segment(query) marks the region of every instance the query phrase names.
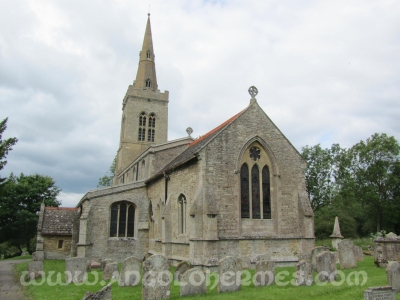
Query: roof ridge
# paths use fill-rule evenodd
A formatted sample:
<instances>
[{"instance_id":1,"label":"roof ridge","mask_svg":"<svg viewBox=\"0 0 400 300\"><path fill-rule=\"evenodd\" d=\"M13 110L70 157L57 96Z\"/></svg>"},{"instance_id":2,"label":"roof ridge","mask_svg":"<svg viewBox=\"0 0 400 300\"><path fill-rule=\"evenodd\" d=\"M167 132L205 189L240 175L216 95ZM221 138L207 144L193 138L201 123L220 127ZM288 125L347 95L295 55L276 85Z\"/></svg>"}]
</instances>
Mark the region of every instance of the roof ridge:
<instances>
[{"instance_id":1,"label":"roof ridge","mask_svg":"<svg viewBox=\"0 0 400 300\"><path fill-rule=\"evenodd\" d=\"M48 206L44 208L46 209L44 210L78 210L78 208L70 207L56 207Z\"/></svg>"}]
</instances>

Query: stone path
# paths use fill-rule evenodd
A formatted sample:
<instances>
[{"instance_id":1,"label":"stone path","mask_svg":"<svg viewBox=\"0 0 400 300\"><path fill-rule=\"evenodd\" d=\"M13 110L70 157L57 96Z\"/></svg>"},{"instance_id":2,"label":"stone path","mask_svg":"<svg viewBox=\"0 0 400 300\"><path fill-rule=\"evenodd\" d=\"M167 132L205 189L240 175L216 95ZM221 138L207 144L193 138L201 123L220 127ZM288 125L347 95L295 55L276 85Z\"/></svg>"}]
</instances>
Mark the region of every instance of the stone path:
<instances>
[{"instance_id":1,"label":"stone path","mask_svg":"<svg viewBox=\"0 0 400 300\"><path fill-rule=\"evenodd\" d=\"M21 263L32 260L30 259L23 260L0 260L0 300L25 300L26 298L23 293L22 288L20 284L14 277L13 266L17 263Z\"/></svg>"}]
</instances>

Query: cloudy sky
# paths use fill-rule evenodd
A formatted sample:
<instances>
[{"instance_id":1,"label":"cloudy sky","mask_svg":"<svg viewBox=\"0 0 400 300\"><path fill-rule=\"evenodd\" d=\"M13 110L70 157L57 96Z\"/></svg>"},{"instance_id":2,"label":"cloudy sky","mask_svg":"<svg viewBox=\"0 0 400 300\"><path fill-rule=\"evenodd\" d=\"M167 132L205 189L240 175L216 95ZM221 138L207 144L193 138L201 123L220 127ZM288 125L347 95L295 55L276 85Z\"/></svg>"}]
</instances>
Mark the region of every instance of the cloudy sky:
<instances>
[{"instance_id":1,"label":"cloudy sky","mask_svg":"<svg viewBox=\"0 0 400 300\"><path fill-rule=\"evenodd\" d=\"M319 144L328 148L333 142L348 147L378 131L400 138L400 1L382 0L287 1L251 0L242 1L160 0L67 0L0 0L0 119L9 118L5 138L15 136L20 140L8 156L8 163L0 176L5 177L11 172L29 174L37 173L52 176L63 191L59 198L65 206L74 206L83 194L96 187L99 178L106 173L118 148L122 101L128 86L134 81L150 3L151 19L159 89L170 91L169 116L169 140L186 136L185 129L190 125L194 130L193 136L202 135L246 107L249 101L248 87L255 84L259 91L257 98L260 105L300 152L302 146Z\"/></svg>"}]
</instances>

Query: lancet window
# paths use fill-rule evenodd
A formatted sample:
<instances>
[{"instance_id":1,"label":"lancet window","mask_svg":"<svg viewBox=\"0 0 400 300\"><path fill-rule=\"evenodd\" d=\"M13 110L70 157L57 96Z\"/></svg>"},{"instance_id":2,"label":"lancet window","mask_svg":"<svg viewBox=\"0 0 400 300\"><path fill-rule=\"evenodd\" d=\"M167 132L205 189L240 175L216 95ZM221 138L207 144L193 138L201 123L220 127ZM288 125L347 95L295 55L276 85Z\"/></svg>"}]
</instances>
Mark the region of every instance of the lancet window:
<instances>
[{"instance_id":1,"label":"lancet window","mask_svg":"<svg viewBox=\"0 0 400 300\"><path fill-rule=\"evenodd\" d=\"M178 199L178 211L179 219L178 217L179 227L179 234L185 234L186 232L186 202L187 204L186 198L185 196L181 194Z\"/></svg>"},{"instance_id":2,"label":"lancet window","mask_svg":"<svg viewBox=\"0 0 400 300\"><path fill-rule=\"evenodd\" d=\"M142 112L139 117L139 125L138 140L141 141L145 141L146 135L146 114L143 112Z\"/></svg>"}]
</instances>

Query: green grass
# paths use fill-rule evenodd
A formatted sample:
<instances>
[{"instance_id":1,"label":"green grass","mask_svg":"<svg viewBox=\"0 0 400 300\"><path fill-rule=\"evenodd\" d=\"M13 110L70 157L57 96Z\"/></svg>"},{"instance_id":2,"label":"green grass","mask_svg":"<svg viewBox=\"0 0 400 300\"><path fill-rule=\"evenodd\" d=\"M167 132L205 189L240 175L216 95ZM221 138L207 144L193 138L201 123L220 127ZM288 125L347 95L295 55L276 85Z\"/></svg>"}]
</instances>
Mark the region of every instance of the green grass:
<instances>
[{"instance_id":1,"label":"green grass","mask_svg":"<svg viewBox=\"0 0 400 300\"><path fill-rule=\"evenodd\" d=\"M203 298L208 299L270 299L324 299L328 300L337 299L363 299L363 291L369 287L378 286L386 286L387 282L385 270L374 266L373 257L365 257L365 262L358 262L358 268L343 271L346 276L353 271L365 271L368 277L367 282L362 286L349 286L346 282L338 286L328 283L324 286L319 286L315 283L311 286L302 286L298 287L290 284L283 286L273 285L265 287L243 286L241 291L232 293L218 294L217 287L211 290L211 286L215 283L216 278L212 275L211 283L208 287L207 295L194 297L185 297L185 299ZM98 283L92 286L85 285L79 286L72 284L65 286L58 285L50 286L46 283L42 285L30 285L25 288L25 292L29 299L38 300L62 300L81 299L86 291L97 291L103 287ZM141 285L134 287L119 287L117 283L112 283L112 289L113 299L117 300L130 299L141 299ZM44 262L44 269L47 275L49 271L63 274L65 267L65 261L48 260ZM292 275L295 271L294 267L287 267L285 268L276 268L275 275L282 271L287 271L290 276L285 276L280 280L284 282L292 280ZM179 286L175 286L171 283L171 299L180 299L179 292ZM26 269L28 262L15 265L19 274ZM89 274L88 282L93 282L95 275ZM96 271L101 281L102 271ZM53 275L52 280L54 282L57 275ZM400 299L400 294L398 294L396 299ZM41 279L37 279L36 283L40 282ZM250 270L253 275L255 270Z\"/></svg>"}]
</instances>

